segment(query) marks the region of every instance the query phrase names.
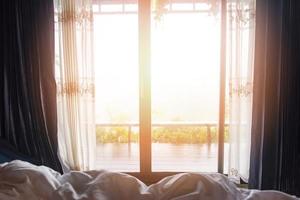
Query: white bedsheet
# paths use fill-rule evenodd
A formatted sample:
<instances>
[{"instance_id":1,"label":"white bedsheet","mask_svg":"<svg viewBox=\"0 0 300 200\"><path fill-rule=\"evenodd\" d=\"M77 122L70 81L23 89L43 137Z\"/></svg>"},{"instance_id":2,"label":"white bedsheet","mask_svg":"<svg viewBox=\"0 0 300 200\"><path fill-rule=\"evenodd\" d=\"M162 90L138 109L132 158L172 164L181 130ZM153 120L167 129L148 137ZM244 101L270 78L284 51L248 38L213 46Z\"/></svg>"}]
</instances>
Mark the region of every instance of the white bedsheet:
<instances>
[{"instance_id":1,"label":"white bedsheet","mask_svg":"<svg viewBox=\"0 0 300 200\"><path fill-rule=\"evenodd\" d=\"M15 161L6 163L0 165L0 199L10 200L11 199L23 199L27 200L44 199L99 199L104 200L108 199L125 200L165 200L169 199L184 200L203 199L207 200L258 199L283 200L292 200L297 198L280 192L239 189L224 176L216 173L184 173L173 176L167 177L155 184L148 186L134 177L125 174L105 171L73 172L62 175L44 166L37 166L21 161Z\"/></svg>"}]
</instances>

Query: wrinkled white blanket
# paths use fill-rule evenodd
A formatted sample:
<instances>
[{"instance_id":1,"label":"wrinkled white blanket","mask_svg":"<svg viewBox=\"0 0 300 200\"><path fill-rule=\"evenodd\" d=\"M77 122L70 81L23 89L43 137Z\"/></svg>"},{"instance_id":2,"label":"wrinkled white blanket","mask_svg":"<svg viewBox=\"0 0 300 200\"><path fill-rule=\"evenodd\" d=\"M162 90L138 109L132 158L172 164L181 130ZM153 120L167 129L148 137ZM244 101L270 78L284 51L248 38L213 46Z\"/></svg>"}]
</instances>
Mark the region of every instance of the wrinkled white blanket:
<instances>
[{"instance_id":1,"label":"wrinkled white blanket","mask_svg":"<svg viewBox=\"0 0 300 200\"><path fill-rule=\"evenodd\" d=\"M167 177L157 183L148 186L134 177L125 174L106 171L73 172L62 175L44 166L37 166L21 161L15 161L6 163L0 165L0 199L10 200L11 199L23 199L27 200L44 199L99 199L104 200L108 199L125 200L165 200L169 199L184 200L202 199L209 200L257 199L286 200L297 199L297 198L280 192L239 189L224 176L220 174L214 173L207 174L203 173L184 173Z\"/></svg>"}]
</instances>

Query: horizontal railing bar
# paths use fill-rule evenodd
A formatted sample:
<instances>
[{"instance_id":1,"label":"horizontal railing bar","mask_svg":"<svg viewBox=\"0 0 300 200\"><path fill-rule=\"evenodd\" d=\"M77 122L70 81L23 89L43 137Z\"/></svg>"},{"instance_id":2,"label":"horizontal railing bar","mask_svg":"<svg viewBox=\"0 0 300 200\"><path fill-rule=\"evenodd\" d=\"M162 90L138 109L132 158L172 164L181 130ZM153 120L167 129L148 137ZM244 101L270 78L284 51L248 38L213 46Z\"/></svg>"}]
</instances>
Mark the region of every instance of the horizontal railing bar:
<instances>
[{"instance_id":1,"label":"horizontal railing bar","mask_svg":"<svg viewBox=\"0 0 300 200\"><path fill-rule=\"evenodd\" d=\"M159 127L166 127L166 126L170 127L174 127L191 126L216 126L219 124L215 123L153 123L152 126ZM97 126L108 127L127 126L135 127L133 126L139 126L139 123L103 123L99 124L99 123L95 125ZM227 126L230 124L226 123L225 122L225 126Z\"/></svg>"},{"instance_id":2,"label":"horizontal railing bar","mask_svg":"<svg viewBox=\"0 0 300 200\"><path fill-rule=\"evenodd\" d=\"M93 4L137 4L138 2L138 0L93 0ZM212 1L210 0L172 0L166 3L167 4L171 3L174 4L181 4L204 3L209 3Z\"/></svg>"},{"instance_id":3,"label":"horizontal railing bar","mask_svg":"<svg viewBox=\"0 0 300 200\"><path fill-rule=\"evenodd\" d=\"M137 4L138 2L138 0L93 0L93 4L100 4L105 5L110 4L108 5L115 4ZM203 3L208 4L213 3L212 0L169 0L166 4L199 4ZM226 0L230 3L235 3L235 1L233 0ZM243 3L242 1L241 3ZM246 1L245 3L247 3Z\"/></svg>"},{"instance_id":4,"label":"horizontal railing bar","mask_svg":"<svg viewBox=\"0 0 300 200\"><path fill-rule=\"evenodd\" d=\"M135 11L106 11L108 12L104 11L97 11L93 12L94 14L95 15L113 15L117 14L115 15L126 14L136 14L139 12ZM180 13L184 14L187 13L185 14L192 13L209 13L212 11L208 10L172 10L170 11L166 11L165 15L166 14L182 14ZM151 13L155 13L154 11Z\"/></svg>"}]
</instances>

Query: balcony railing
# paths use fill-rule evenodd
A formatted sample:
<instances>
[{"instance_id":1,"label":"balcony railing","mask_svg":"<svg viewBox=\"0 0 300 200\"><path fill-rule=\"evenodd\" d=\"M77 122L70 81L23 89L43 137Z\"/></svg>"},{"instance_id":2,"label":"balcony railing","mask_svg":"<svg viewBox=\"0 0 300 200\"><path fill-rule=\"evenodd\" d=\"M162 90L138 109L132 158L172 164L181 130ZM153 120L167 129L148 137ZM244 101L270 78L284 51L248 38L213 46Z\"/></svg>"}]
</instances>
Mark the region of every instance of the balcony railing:
<instances>
[{"instance_id":1,"label":"balcony railing","mask_svg":"<svg viewBox=\"0 0 300 200\"><path fill-rule=\"evenodd\" d=\"M169 123L153 123L152 126L154 128L161 128L159 127L168 128L186 128L191 127L204 128L206 129L206 139L207 143L211 143L212 141L212 137L211 128L213 128L217 129L218 125L216 122L195 122L191 123L187 122L173 122ZM121 127L125 127L127 130L128 134L127 139L129 145L132 141L132 129L140 126L139 125L138 123L102 123L96 125L97 127L106 128ZM228 127L228 123L225 123L225 131Z\"/></svg>"}]
</instances>

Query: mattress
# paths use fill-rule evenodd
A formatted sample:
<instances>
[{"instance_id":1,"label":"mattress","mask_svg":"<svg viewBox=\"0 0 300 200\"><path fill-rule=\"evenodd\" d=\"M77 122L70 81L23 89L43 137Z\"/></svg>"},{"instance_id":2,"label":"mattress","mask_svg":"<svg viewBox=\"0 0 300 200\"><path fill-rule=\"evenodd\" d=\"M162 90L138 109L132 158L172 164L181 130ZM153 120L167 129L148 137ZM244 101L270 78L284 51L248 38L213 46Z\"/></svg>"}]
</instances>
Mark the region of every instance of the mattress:
<instances>
[{"instance_id":1,"label":"mattress","mask_svg":"<svg viewBox=\"0 0 300 200\"><path fill-rule=\"evenodd\" d=\"M240 189L225 176L217 173L182 173L167 177L156 183L148 186L136 178L126 174L102 170L82 172L75 171L61 175L57 172L45 166L37 166L23 161L15 160L15 161L4 163L0 165L0 199L10 200L11 199L28 199L32 200L39 199L75 199L128 200L167 200L171 199L178 200L195 200L204 199L211 200L256 199L287 200L298 199L297 197L276 191L262 191L256 190Z\"/></svg>"}]
</instances>

